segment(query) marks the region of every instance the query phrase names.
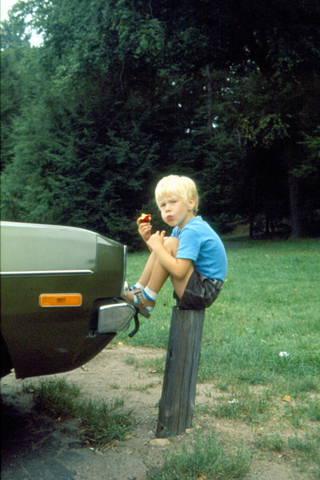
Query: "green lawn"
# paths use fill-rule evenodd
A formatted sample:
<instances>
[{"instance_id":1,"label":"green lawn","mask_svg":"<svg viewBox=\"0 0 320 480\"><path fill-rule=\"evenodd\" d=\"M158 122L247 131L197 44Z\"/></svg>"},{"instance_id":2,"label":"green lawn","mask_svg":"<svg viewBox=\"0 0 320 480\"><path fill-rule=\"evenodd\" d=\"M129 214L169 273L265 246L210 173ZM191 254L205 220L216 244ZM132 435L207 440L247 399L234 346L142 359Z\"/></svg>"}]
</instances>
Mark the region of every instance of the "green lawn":
<instances>
[{"instance_id":1,"label":"green lawn","mask_svg":"<svg viewBox=\"0 0 320 480\"><path fill-rule=\"evenodd\" d=\"M211 382L222 395L218 398L208 398L207 404L196 407L196 412L218 418L234 419L251 426L256 435L254 455L281 454L294 461L302 469L310 471L310 478L320 478L320 259L320 241L310 239L298 241L255 241L227 242L229 268L225 286L215 303L206 313L202 342L198 382ZM123 333L115 339L133 345L166 349L171 319L171 310L174 303L171 284L168 280L158 297L157 304L149 319L140 316L141 326L133 340ZM148 256L147 252L128 255L127 279L131 285L137 280ZM173 455L168 459L169 464L158 469L152 479L169 479L171 474L165 474L165 468L176 470L179 461L182 465L181 476L187 471L187 460ZM164 373L165 356L160 360L154 361L153 370L157 373ZM280 401L284 398L290 398L288 403ZM264 434L259 435L262 425Z\"/></svg>"},{"instance_id":2,"label":"green lawn","mask_svg":"<svg viewBox=\"0 0 320 480\"><path fill-rule=\"evenodd\" d=\"M320 242L315 240L292 241L243 241L244 248L232 247L229 241L227 250L229 266L227 278L224 288L214 305L207 310L203 335L199 382L213 380L226 386L237 384L253 384L270 385L287 395L288 389L293 394L303 391L319 391L320 387ZM132 340L123 335L123 340L135 345L166 348L171 318L171 309L174 304L171 282L168 280L159 295L156 307L148 320L140 316L141 324L140 331ZM135 282L147 258L147 253L137 253L128 255L127 278L130 284Z\"/></svg>"}]
</instances>

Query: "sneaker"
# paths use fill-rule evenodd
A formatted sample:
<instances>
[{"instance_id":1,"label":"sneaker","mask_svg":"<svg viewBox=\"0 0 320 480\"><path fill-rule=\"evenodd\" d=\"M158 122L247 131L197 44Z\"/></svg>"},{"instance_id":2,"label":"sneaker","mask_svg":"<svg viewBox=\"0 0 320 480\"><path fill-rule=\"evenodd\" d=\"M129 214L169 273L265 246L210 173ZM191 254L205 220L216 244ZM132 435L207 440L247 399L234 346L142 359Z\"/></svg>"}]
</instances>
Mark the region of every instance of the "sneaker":
<instances>
[{"instance_id":1,"label":"sneaker","mask_svg":"<svg viewBox=\"0 0 320 480\"><path fill-rule=\"evenodd\" d=\"M125 290L123 293L122 298L123 298L129 303L138 309L141 314L148 318L156 303L154 300L145 298L145 297L142 290L140 289L136 289L134 290Z\"/></svg>"}]
</instances>

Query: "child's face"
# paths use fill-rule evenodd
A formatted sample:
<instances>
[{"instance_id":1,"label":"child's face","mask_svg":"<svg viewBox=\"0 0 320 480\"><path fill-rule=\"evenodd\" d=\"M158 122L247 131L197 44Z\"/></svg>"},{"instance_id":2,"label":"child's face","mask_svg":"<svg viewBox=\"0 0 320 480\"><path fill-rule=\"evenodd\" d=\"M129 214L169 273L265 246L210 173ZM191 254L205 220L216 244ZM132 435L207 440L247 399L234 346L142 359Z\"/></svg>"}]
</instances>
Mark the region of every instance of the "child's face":
<instances>
[{"instance_id":1,"label":"child's face","mask_svg":"<svg viewBox=\"0 0 320 480\"><path fill-rule=\"evenodd\" d=\"M180 230L184 227L189 220L194 217L193 209L195 204L195 201L193 197L189 200L188 205L181 197L173 195L175 196L164 197L160 200L159 205L162 217L165 223L166 223L172 227L178 226Z\"/></svg>"}]
</instances>

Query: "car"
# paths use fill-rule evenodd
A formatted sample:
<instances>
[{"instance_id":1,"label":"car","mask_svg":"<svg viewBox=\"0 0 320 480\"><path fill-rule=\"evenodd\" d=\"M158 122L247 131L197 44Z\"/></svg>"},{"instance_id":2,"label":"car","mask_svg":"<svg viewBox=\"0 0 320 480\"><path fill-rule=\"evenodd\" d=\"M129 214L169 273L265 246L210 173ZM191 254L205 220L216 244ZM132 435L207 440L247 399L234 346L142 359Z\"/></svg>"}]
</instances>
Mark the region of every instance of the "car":
<instances>
[{"instance_id":1,"label":"car","mask_svg":"<svg viewBox=\"0 0 320 480\"><path fill-rule=\"evenodd\" d=\"M124 285L126 270L127 247L100 234L81 228L65 226L11 222L3 221L1 225L1 377L9 374L14 368L16 379L65 372L83 365L95 356L108 345L118 332L129 328L131 320L135 319L135 328L129 335L134 336L138 328L138 320L136 309L121 298Z\"/></svg>"}]
</instances>

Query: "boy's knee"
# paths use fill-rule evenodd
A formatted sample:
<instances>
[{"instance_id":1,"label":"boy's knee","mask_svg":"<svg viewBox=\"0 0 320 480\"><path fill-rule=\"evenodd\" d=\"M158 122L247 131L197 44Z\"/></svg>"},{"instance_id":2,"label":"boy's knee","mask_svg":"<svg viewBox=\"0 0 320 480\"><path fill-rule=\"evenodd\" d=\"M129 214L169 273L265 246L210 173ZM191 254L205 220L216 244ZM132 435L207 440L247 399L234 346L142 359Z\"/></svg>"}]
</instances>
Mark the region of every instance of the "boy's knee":
<instances>
[{"instance_id":1,"label":"boy's knee","mask_svg":"<svg viewBox=\"0 0 320 480\"><path fill-rule=\"evenodd\" d=\"M177 252L179 246L179 242L178 238L174 237L165 237L164 242L164 246L168 252L175 256Z\"/></svg>"},{"instance_id":2,"label":"boy's knee","mask_svg":"<svg viewBox=\"0 0 320 480\"><path fill-rule=\"evenodd\" d=\"M179 242L178 238L174 237L165 237L164 241L164 245L167 246L179 246Z\"/></svg>"}]
</instances>

